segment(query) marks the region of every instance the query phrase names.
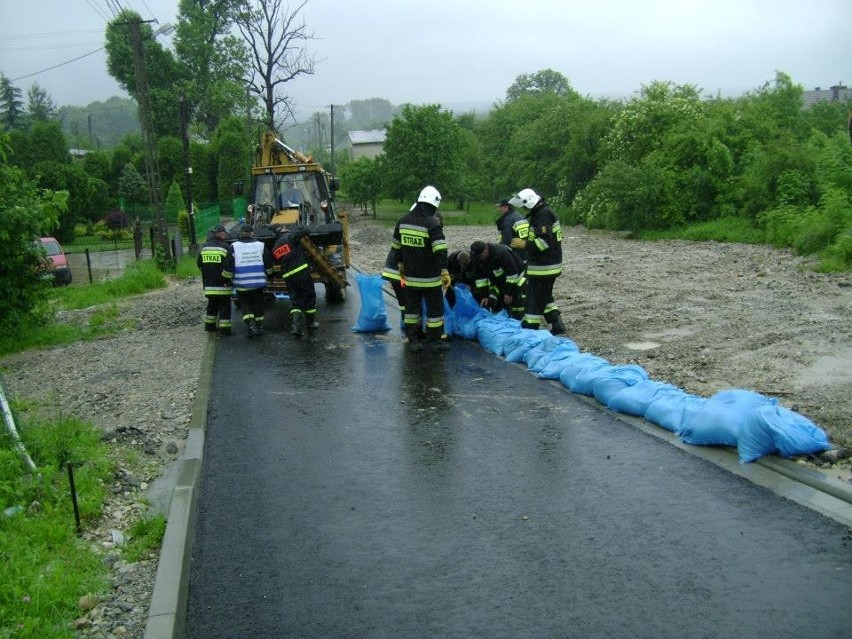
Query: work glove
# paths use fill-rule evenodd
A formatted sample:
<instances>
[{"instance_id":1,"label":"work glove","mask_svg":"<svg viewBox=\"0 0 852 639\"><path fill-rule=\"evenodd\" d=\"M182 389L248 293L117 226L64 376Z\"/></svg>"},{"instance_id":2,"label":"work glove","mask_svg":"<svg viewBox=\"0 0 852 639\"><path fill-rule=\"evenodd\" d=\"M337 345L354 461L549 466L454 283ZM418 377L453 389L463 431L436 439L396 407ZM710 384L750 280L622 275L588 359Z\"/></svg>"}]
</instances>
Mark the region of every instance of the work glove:
<instances>
[{"instance_id":1,"label":"work glove","mask_svg":"<svg viewBox=\"0 0 852 639\"><path fill-rule=\"evenodd\" d=\"M451 284L451 277L447 269L442 269L441 273L441 277L442 289L447 290Z\"/></svg>"},{"instance_id":2,"label":"work glove","mask_svg":"<svg viewBox=\"0 0 852 639\"><path fill-rule=\"evenodd\" d=\"M404 264L401 262L397 264L399 274L401 279L404 278L405 273L404 272Z\"/></svg>"},{"instance_id":3,"label":"work glove","mask_svg":"<svg viewBox=\"0 0 852 639\"><path fill-rule=\"evenodd\" d=\"M513 238L510 243L510 247L514 249L522 249L526 248L526 241L520 238Z\"/></svg>"}]
</instances>

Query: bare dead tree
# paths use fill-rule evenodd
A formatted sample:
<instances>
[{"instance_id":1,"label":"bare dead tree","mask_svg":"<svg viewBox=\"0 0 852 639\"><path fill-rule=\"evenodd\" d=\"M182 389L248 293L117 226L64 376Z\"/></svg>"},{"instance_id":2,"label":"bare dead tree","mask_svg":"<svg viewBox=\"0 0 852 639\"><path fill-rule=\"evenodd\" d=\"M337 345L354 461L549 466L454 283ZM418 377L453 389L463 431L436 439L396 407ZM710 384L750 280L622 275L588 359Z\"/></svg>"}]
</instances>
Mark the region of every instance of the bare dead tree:
<instances>
[{"instance_id":1,"label":"bare dead tree","mask_svg":"<svg viewBox=\"0 0 852 639\"><path fill-rule=\"evenodd\" d=\"M276 123L283 125L287 119L294 119L292 99L284 90L284 85L302 75L313 75L317 62L316 57L306 51L306 43L315 39L313 32L309 32L300 13L309 0L303 0L294 10L283 0L244 0L243 9L238 17L237 24L241 34L249 46L252 62L251 77L248 84L249 91L257 96L263 105L265 125L269 128L277 131Z\"/></svg>"}]
</instances>

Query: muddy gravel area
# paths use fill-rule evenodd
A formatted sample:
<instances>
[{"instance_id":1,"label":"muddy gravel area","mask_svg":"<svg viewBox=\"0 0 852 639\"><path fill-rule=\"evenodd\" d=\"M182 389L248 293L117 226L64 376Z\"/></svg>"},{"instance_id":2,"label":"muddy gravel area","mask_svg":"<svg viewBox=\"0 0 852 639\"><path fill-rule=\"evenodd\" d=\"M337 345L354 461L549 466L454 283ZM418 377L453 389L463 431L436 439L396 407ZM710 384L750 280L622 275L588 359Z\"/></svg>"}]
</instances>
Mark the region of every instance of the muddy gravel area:
<instances>
[{"instance_id":1,"label":"muddy gravel area","mask_svg":"<svg viewBox=\"0 0 852 639\"><path fill-rule=\"evenodd\" d=\"M826 430L836 448L852 446L852 275L814 273L812 262L769 247L671 241L642 244L609 234L569 227L564 238L564 270L554 290L570 337L584 350L606 358L613 363L638 363L655 379L675 384L694 394L708 396L721 389L741 388L759 391L804 414ZM116 471L101 522L83 535L111 569L111 589L105 596L83 600L76 624L78 637L142 637L157 565L156 553L134 564L123 561L119 548L132 522L145 512L154 488L180 456L189 427L207 335L202 331L203 299L198 279L119 303L119 315L128 328L114 337L18 354L0 359L5 392L31 411L76 416L102 428L105 442L132 453ZM351 216L352 260L366 272L381 272L392 232L357 213ZM445 231L451 249L466 247L474 240L496 241L496 231L489 227L449 227ZM849 479L848 458L831 466L839 477ZM85 319L92 309L65 314L65 319ZM802 460L802 464L828 465L823 459Z\"/></svg>"}]
</instances>

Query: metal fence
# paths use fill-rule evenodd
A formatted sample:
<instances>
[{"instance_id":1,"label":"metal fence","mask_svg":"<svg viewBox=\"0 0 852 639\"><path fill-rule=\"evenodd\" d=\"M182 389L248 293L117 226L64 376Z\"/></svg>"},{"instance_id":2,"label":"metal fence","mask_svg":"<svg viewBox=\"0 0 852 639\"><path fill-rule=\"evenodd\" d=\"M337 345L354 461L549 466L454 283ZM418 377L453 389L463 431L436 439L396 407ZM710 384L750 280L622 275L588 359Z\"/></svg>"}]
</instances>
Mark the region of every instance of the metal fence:
<instances>
[{"instance_id":1,"label":"metal fence","mask_svg":"<svg viewBox=\"0 0 852 639\"><path fill-rule=\"evenodd\" d=\"M64 245L72 275L72 283L81 284L113 278L121 274L128 263L138 259L152 258L154 242L154 217L149 207L128 207L127 214L132 223L128 228L106 229L91 235L78 234L74 242ZM231 215L223 215L223 210L244 212L246 207L245 198L237 198L226 202L212 203L197 208L194 217L195 244L202 245L210 236L210 232L215 225L226 221ZM166 215L167 232L173 252L186 253L193 241L186 227L181 228L174 214L171 219Z\"/></svg>"}]
</instances>

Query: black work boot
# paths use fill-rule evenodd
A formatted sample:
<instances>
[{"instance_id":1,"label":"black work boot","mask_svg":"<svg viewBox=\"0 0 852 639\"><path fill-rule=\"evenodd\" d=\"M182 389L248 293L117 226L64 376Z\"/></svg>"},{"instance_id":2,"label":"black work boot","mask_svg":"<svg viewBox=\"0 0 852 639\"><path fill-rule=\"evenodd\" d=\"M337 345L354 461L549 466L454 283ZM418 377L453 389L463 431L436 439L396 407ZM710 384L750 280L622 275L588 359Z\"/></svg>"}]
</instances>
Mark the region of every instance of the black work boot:
<instances>
[{"instance_id":1,"label":"black work boot","mask_svg":"<svg viewBox=\"0 0 852 639\"><path fill-rule=\"evenodd\" d=\"M423 342L421 338L420 331L418 326L414 326L412 327L406 327L407 343L408 350L413 351L423 351Z\"/></svg>"},{"instance_id":2,"label":"black work boot","mask_svg":"<svg viewBox=\"0 0 852 639\"><path fill-rule=\"evenodd\" d=\"M304 334L305 329L304 326L304 319L302 311L296 311L291 314L292 325L291 328L291 334L297 338L301 338Z\"/></svg>"},{"instance_id":3,"label":"black work boot","mask_svg":"<svg viewBox=\"0 0 852 639\"><path fill-rule=\"evenodd\" d=\"M450 349L450 343L448 335L442 335L439 337L430 337L429 342L430 349L437 351L446 351Z\"/></svg>"},{"instance_id":4,"label":"black work boot","mask_svg":"<svg viewBox=\"0 0 852 639\"><path fill-rule=\"evenodd\" d=\"M565 333L566 329L561 319L561 316L559 312L554 312L549 320L551 326L550 330L551 334L556 335L560 335Z\"/></svg>"},{"instance_id":5,"label":"black work boot","mask_svg":"<svg viewBox=\"0 0 852 639\"><path fill-rule=\"evenodd\" d=\"M247 321L247 338L255 338L258 334L255 319L251 319Z\"/></svg>"}]
</instances>

